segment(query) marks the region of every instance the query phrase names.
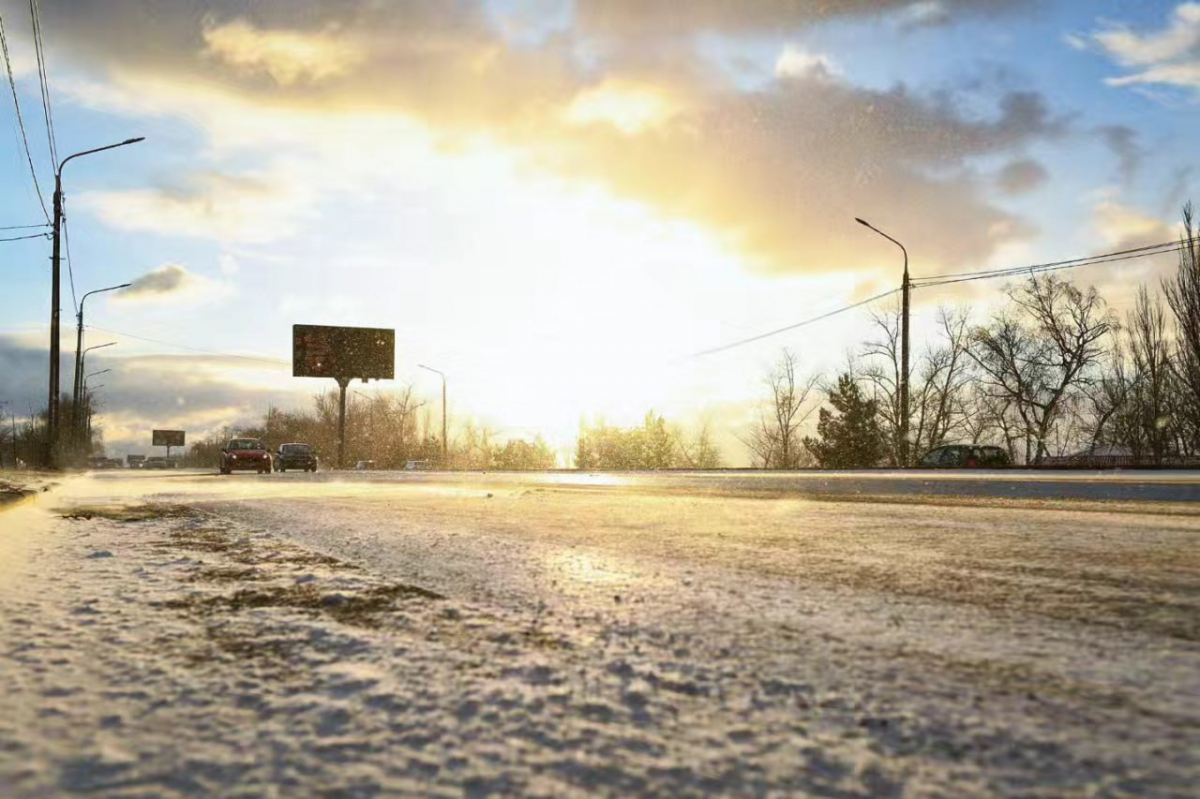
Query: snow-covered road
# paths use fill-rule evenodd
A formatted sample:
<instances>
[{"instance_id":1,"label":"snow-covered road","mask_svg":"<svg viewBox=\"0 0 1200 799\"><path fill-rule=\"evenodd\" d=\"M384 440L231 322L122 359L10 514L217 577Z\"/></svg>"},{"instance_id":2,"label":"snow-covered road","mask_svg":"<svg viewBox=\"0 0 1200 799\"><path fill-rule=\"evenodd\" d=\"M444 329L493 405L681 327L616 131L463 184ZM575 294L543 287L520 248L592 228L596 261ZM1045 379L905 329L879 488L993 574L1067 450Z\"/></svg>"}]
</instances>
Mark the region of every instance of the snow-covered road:
<instances>
[{"instance_id":1,"label":"snow-covered road","mask_svg":"<svg viewBox=\"0 0 1200 799\"><path fill-rule=\"evenodd\" d=\"M1014 793L1190 795L1200 766L1200 517L1189 506L1007 503L822 501L784 496L753 497L607 480L576 486L490 477L375 482L106 476L72 479L38 501L0 514L0 679L7 688L0 720L0 783L19 796L88 789L109 792L519 794L628 793L1010 794Z\"/></svg>"}]
</instances>

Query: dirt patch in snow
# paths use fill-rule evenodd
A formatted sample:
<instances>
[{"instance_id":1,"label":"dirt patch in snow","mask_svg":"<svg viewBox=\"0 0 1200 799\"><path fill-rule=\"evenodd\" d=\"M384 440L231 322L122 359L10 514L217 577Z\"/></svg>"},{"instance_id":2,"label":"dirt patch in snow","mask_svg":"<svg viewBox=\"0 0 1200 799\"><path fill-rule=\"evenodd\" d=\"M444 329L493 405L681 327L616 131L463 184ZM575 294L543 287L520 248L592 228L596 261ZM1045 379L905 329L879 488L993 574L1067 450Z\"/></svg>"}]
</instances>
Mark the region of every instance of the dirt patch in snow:
<instances>
[{"instance_id":1,"label":"dirt patch in snow","mask_svg":"<svg viewBox=\"0 0 1200 799\"><path fill-rule=\"evenodd\" d=\"M163 519L196 517L197 511L187 506L175 504L150 503L133 505L111 505L75 506L59 514L62 518L78 521L90 521L96 519L106 520L122 523L132 523Z\"/></svg>"}]
</instances>

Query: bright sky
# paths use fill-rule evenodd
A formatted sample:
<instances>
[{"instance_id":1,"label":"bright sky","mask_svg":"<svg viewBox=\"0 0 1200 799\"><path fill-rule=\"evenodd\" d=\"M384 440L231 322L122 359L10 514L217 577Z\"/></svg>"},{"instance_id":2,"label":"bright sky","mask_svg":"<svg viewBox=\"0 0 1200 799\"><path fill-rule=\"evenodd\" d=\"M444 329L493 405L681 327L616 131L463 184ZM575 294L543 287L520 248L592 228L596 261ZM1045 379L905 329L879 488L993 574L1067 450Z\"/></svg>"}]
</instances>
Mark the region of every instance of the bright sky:
<instances>
[{"instance_id":1,"label":"bright sky","mask_svg":"<svg viewBox=\"0 0 1200 799\"><path fill-rule=\"evenodd\" d=\"M435 398L441 386L417 362L447 372L454 418L474 418L507 436L539 433L568 449L582 417L634 424L651 407L684 424L707 416L720 430L729 463L745 462L737 441L762 393L762 375L784 345L798 353L805 370L834 371L868 332L861 311L713 357L688 358L691 353L789 324L894 287L900 278L899 251L852 221L860 215L907 244L915 276L1033 263L1169 240L1183 200L1195 196L1195 120L1200 91L1200 3L1049 0L853 0L837 3L620 0L156 2L149 0L41 0L42 28L59 156L141 135L146 142L73 161L64 177L76 294L137 279L140 291L89 298L87 343L120 342L89 357L88 372L105 368L102 423L113 452L147 451L151 427L183 427L193 436L261 414L269 404L301 407L324 383L290 377L290 330L294 323L388 326L397 332L397 379ZM45 402L50 244L36 240L0 243L0 398L20 415ZM53 181L27 2L0 0L16 87L41 191L49 205ZM44 222L8 90L0 96L0 227ZM914 343L922 347L938 304L971 304L982 321L1001 286L975 282L967 290L917 293ZM1170 266L1169 259L1089 272L1120 309L1132 284ZM69 287L63 301L64 353L74 353L73 304Z\"/></svg>"}]
</instances>

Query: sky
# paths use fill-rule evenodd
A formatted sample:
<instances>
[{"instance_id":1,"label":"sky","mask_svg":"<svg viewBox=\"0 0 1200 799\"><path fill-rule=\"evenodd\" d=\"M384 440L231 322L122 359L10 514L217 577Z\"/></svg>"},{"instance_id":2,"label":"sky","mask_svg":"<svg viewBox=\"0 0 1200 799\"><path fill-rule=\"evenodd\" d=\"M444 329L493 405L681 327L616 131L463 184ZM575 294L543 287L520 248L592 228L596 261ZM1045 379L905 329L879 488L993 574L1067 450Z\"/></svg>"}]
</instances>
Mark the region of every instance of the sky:
<instances>
[{"instance_id":1,"label":"sky","mask_svg":"<svg viewBox=\"0 0 1200 799\"><path fill-rule=\"evenodd\" d=\"M193 438L260 417L268 407L302 408L333 382L291 377L291 327L296 323L384 327L396 330L396 381L352 386L365 394L409 385L434 401L442 386L422 363L446 372L453 423L475 420L505 438L541 434L566 454L582 419L633 425L651 408L686 426L712 423L731 466L747 462L742 437L764 394L763 376L787 346L806 372L834 373L869 334L869 307L756 343L697 358L695 353L794 323L898 287L900 250L854 222L859 216L906 244L914 277L1039 263L1171 240L1183 202L1197 195L1195 124L1200 103L1200 3L1054 0L743 0L404 0L180 0L39 0L56 152L68 154L144 135L144 142L74 160L62 172L71 259L62 302L64 360L74 354L75 299L92 290L131 281L134 287L87 300L85 346L117 342L87 357L103 410L99 421L111 454L149 451L151 428L181 428ZM0 94L0 227L43 224L53 191L53 170L28 2L0 0L11 68L29 147L27 156L11 93ZM35 238L0 243L0 402L20 417L46 402L51 242ZM934 342L938 306L968 307L981 323L994 308L1003 285L985 281L914 292L913 348ZM1170 257L1079 271L1075 279L1099 286L1118 312L1130 304L1133 287L1172 268ZM0 238L46 230L0 230Z\"/></svg>"}]
</instances>

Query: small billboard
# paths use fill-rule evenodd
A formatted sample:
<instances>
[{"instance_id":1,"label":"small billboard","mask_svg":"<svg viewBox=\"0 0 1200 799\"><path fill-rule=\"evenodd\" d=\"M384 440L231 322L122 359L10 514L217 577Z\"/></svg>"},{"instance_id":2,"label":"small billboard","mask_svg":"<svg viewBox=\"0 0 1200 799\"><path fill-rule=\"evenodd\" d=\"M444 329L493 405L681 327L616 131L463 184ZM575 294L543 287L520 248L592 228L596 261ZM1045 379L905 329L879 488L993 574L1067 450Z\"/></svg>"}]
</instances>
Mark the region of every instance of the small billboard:
<instances>
[{"instance_id":1,"label":"small billboard","mask_svg":"<svg viewBox=\"0 0 1200 799\"><path fill-rule=\"evenodd\" d=\"M293 377L323 377L339 379L394 379L395 333L392 329L304 325L293 325Z\"/></svg>"},{"instance_id":2,"label":"small billboard","mask_svg":"<svg viewBox=\"0 0 1200 799\"><path fill-rule=\"evenodd\" d=\"M185 431L179 430L152 430L152 446L177 447L181 447L185 445Z\"/></svg>"}]
</instances>

